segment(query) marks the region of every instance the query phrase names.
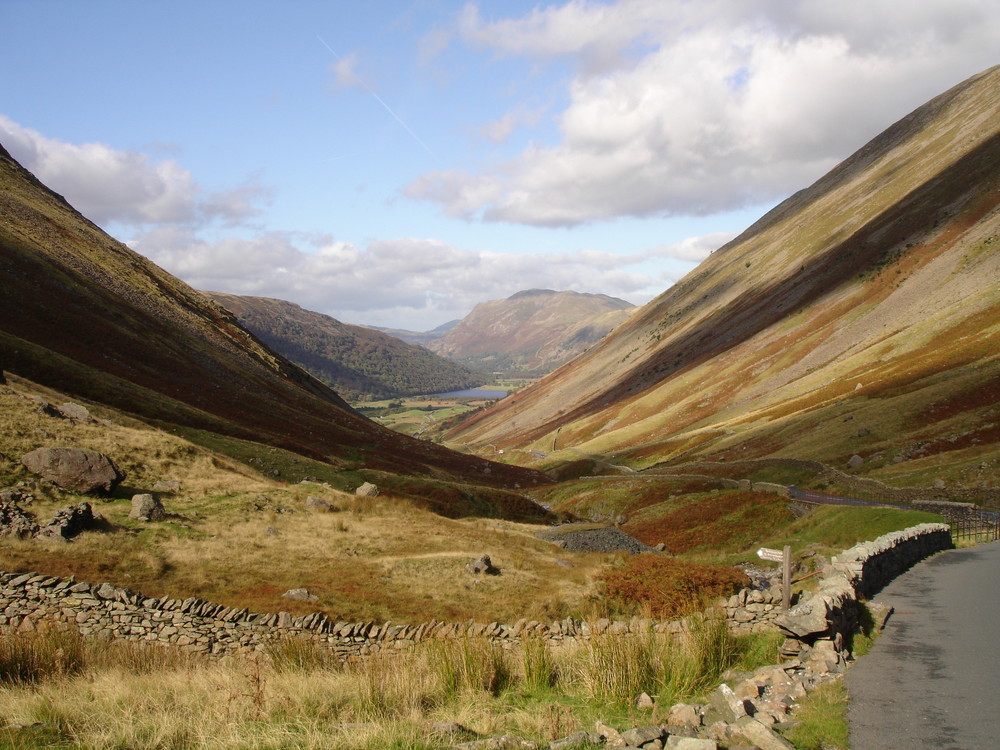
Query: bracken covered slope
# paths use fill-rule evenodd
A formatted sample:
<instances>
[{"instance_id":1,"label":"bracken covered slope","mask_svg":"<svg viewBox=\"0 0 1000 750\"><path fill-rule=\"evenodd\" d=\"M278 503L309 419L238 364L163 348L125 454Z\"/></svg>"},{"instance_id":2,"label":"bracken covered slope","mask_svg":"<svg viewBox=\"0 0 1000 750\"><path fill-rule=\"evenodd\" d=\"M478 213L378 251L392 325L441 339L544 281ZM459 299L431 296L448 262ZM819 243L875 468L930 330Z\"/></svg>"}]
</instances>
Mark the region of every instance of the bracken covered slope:
<instances>
[{"instance_id":1,"label":"bracken covered slope","mask_svg":"<svg viewBox=\"0 0 1000 750\"><path fill-rule=\"evenodd\" d=\"M641 468L661 461L782 456L841 462L857 452L866 462L862 470L921 482L946 466L959 467L948 478L968 483L997 480L996 453L1000 433L1000 71L998 66L961 83L895 124L808 189L786 200L595 346L548 377L455 429L449 440L530 449L537 455L565 450L609 456Z\"/></svg>"},{"instance_id":2,"label":"bracken covered slope","mask_svg":"<svg viewBox=\"0 0 1000 750\"><path fill-rule=\"evenodd\" d=\"M451 478L461 475L481 484L505 485L531 480L527 475L393 433L355 414L337 394L257 340L221 307L100 230L32 176L0 146L0 367L62 392L103 403L150 420L196 428L279 447L345 467L362 467Z\"/></svg>"},{"instance_id":3,"label":"bracken covered slope","mask_svg":"<svg viewBox=\"0 0 1000 750\"><path fill-rule=\"evenodd\" d=\"M506 374L535 375L546 374L583 351L627 318L633 305L623 300L605 295L534 289L519 292L506 299L480 303L457 325L440 338L425 344L433 351L484 372L501 372Z\"/></svg>"},{"instance_id":4,"label":"bracken covered slope","mask_svg":"<svg viewBox=\"0 0 1000 750\"><path fill-rule=\"evenodd\" d=\"M293 303L276 299L207 292L210 297L235 315L241 324L274 350L301 366L344 397L353 401L378 399L461 390L482 384L482 376L457 363L439 356L421 346L409 344L391 335L369 328L343 323L329 316L304 309Z\"/></svg>"}]
</instances>

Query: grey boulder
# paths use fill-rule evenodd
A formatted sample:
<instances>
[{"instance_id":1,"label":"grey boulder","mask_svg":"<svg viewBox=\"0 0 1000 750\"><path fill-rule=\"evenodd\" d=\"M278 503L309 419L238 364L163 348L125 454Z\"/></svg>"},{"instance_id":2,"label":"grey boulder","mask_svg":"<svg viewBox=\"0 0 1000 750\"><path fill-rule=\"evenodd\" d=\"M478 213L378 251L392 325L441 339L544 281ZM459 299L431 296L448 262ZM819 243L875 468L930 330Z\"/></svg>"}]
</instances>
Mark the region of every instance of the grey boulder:
<instances>
[{"instance_id":1,"label":"grey boulder","mask_svg":"<svg viewBox=\"0 0 1000 750\"><path fill-rule=\"evenodd\" d=\"M109 493L125 478L125 474L120 470L109 457L96 451L76 448L39 448L23 456L21 462L31 472L60 487L82 493Z\"/></svg>"}]
</instances>

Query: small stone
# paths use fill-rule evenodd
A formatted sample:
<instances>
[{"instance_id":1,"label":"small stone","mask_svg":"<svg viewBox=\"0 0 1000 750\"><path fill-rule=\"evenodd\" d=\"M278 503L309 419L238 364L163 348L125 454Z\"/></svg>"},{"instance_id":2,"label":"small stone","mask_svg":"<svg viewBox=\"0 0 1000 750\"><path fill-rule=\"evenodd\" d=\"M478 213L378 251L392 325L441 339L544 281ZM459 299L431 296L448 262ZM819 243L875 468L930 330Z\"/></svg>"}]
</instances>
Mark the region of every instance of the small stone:
<instances>
[{"instance_id":1,"label":"small stone","mask_svg":"<svg viewBox=\"0 0 1000 750\"><path fill-rule=\"evenodd\" d=\"M365 482L355 490L355 495L359 497L375 497L379 495L379 490L376 485L368 482Z\"/></svg>"},{"instance_id":2,"label":"small stone","mask_svg":"<svg viewBox=\"0 0 1000 750\"><path fill-rule=\"evenodd\" d=\"M794 746L771 729L752 717L744 716L737 721L734 729L735 733L742 736L762 750L794 750Z\"/></svg>"},{"instance_id":3,"label":"small stone","mask_svg":"<svg viewBox=\"0 0 1000 750\"><path fill-rule=\"evenodd\" d=\"M637 747L641 747L654 740L659 740L663 737L663 732L661 728L657 726L647 726L634 728L621 733L621 737L625 742L627 746Z\"/></svg>"},{"instance_id":4,"label":"small stone","mask_svg":"<svg viewBox=\"0 0 1000 750\"><path fill-rule=\"evenodd\" d=\"M310 509L322 512L330 512L335 508L325 499L315 496L308 496L305 502L305 506Z\"/></svg>"},{"instance_id":5,"label":"small stone","mask_svg":"<svg viewBox=\"0 0 1000 750\"><path fill-rule=\"evenodd\" d=\"M692 738L671 736L667 740L665 747L669 750L718 750L718 745L715 740L704 738Z\"/></svg>"},{"instance_id":6,"label":"small stone","mask_svg":"<svg viewBox=\"0 0 1000 750\"><path fill-rule=\"evenodd\" d=\"M641 709L646 709L653 708L655 704L653 698L643 691L636 699L636 708Z\"/></svg>"},{"instance_id":7,"label":"small stone","mask_svg":"<svg viewBox=\"0 0 1000 750\"><path fill-rule=\"evenodd\" d=\"M549 745L549 750L580 750L591 745L591 739L589 733L582 731L578 731L566 737L552 741Z\"/></svg>"},{"instance_id":8,"label":"small stone","mask_svg":"<svg viewBox=\"0 0 1000 750\"><path fill-rule=\"evenodd\" d=\"M96 422L94 418L86 408L78 404L72 403L65 403L60 406L54 407L59 416L72 421L79 422Z\"/></svg>"},{"instance_id":9,"label":"small stone","mask_svg":"<svg viewBox=\"0 0 1000 750\"><path fill-rule=\"evenodd\" d=\"M687 704L679 703L671 707L668 713L667 720L668 725L697 728L701 726L701 718L697 710L694 706Z\"/></svg>"},{"instance_id":10,"label":"small stone","mask_svg":"<svg viewBox=\"0 0 1000 750\"><path fill-rule=\"evenodd\" d=\"M471 562L466 565L467 570L476 575L480 574L495 575L499 574L499 569L494 566L489 555L483 554Z\"/></svg>"},{"instance_id":11,"label":"small stone","mask_svg":"<svg viewBox=\"0 0 1000 750\"><path fill-rule=\"evenodd\" d=\"M318 599L318 596L310 594L310 592L305 588L297 588L289 590L282 594L282 597L297 600L310 601L314 601Z\"/></svg>"}]
</instances>

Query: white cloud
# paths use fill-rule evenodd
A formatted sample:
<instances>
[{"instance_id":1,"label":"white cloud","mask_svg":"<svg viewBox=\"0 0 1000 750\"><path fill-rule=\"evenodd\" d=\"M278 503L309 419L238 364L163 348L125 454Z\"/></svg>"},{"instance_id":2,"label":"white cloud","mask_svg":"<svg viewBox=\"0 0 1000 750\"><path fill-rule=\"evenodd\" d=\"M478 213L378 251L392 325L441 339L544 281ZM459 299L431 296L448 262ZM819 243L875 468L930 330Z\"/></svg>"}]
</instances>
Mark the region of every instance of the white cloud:
<instances>
[{"instance_id":1,"label":"white cloud","mask_svg":"<svg viewBox=\"0 0 1000 750\"><path fill-rule=\"evenodd\" d=\"M508 254L462 249L436 239L406 238L376 241L363 248L325 236L271 231L250 239L231 238L209 243L187 228L162 227L136 236L127 244L199 289L285 299L345 321L426 330L450 319L463 317L479 302L506 297L530 287L609 294L642 304L663 291L677 276L661 272L663 257L693 261L726 240L730 235L711 235L629 254L589 250L556 254Z\"/></svg>"},{"instance_id":2,"label":"white cloud","mask_svg":"<svg viewBox=\"0 0 1000 750\"><path fill-rule=\"evenodd\" d=\"M163 224L202 224L218 219L229 225L239 223L258 213L257 204L269 198L269 192L252 178L235 190L206 195L187 170L171 159L155 162L140 152L117 150L100 143L72 144L49 138L0 114L0 139L14 158L45 184L61 194L79 211L98 224L105 225L114 222L132 226Z\"/></svg>"},{"instance_id":3,"label":"white cloud","mask_svg":"<svg viewBox=\"0 0 1000 750\"><path fill-rule=\"evenodd\" d=\"M807 185L908 111L993 62L1000 35L1000 16L986 0L921 0L901 8L895 0L852 0L834 5L826 0L778 3L761 0L704 0L698 3L637 0L603 3L575 0L561 5L537 8L521 18L486 21L471 3L461 12L456 26L467 44L506 56L525 56L542 64L557 56L577 61L577 73L569 85L569 103L559 119L559 142L533 145L501 167L472 171L443 170L422 175L405 189L409 196L439 203L447 215L469 219L546 226L570 226L628 216L705 215L774 200ZM516 109L508 117L483 128L500 140L514 128Z\"/></svg>"}]
</instances>

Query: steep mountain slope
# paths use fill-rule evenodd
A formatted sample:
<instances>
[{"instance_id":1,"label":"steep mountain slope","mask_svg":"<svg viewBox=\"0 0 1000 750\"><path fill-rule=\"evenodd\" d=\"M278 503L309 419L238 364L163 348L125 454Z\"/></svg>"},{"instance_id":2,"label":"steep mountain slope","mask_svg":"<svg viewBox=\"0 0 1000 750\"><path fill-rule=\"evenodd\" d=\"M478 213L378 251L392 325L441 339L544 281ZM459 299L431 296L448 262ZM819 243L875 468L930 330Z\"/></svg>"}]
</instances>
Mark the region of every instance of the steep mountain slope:
<instances>
[{"instance_id":1,"label":"steep mountain slope","mask_svg":"<svg viewBox=\"0 0 1000 750\"><path fill-rule=\"evenodd\" d=\"M355 401L460 390L482 384L482 376L455 362L443 358L422 347L408 344L390 335L368 328L343 323L333 318L282 300L208 292L210 297L235 315L242 325L274 350L302 367L346 398Z\"/></svg>"},{"instance_id":2,"label":"steep mountain slope","mask_svg":"<svg viewBox=\"0 0 1000 750\"><path fill-rule=\"evenodd\" d=\"M101 231L31 175L0 146L0 367L52 388L170 425L182 425L267 444L346 467L365 467L453 478L460 474L485 484L504 485L532 478L387 431L353 412L339 396L308 374L262 345L224 309Z\"/></svg>"},{"instance_id":3,"label":"steep mountain slope","mask_svg":"<svg viewBox=\"0 0 1000 750\"><path fill-rule=\"evenodd\" d=\"M609 455L638 467L663 461L788 456L843 463L856 452L865 462L859 470L913 485L940 475L966 483L997 481L997 446L1000 435L1000 70L999 66L968 79L898 122L809 188L786 200L578 359L457 428L449 437L484 444Z\"/></svg>"},{"instance_id":4,"label":"steep mountain slope","mask_svg":"<svg viewBox=\"0 0 1000 750\"><path fill-rule=\"evenodd\" d=\"M496 300L479 304L457 325L440 338L425 344L433 351L484 372L503 372L509 374L540 375L551 371L591 345L628 317L632 305L624 300L602 295L534 289L517 293L504 300Z\"/></svg>"}]
</instances>

